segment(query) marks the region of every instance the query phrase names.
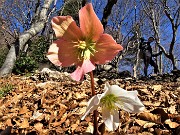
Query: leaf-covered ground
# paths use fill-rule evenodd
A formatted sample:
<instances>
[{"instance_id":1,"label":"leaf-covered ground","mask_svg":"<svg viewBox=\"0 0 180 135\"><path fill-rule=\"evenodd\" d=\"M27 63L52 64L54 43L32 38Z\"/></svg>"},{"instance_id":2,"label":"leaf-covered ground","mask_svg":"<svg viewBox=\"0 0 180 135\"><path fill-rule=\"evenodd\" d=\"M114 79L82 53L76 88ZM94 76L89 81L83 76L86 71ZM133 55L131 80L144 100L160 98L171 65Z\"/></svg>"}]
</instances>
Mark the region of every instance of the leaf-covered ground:
<instances>
[{"instance_id":1,"label":"leaf-covered ground","mask_svg":"<svg viewBox=\"0 0 180 135\"><path fill-rule=\"evenodd\" d=\"M54 77L46 74L33 76L34 77L15 76L15 75L5 78L0 78L0 89L5 88L4 86L10 85L12 90L5 95L0 100L0 135L42 135L89 134L93 131L92 114L82 121L80 119L83 113L85 112L88 99L91 97L91 93L90 82L87 77L86 81L78 82L72 81L68 76L68 74L62 73L56 73ZM99 113L98 122L99 120L99 129L100 133L117 135L180 135L180 97L179 99L180 91L180 82L162 81L148 80L148 81L125 79L99 80L95 79L96 81L95 86L97 93L102 93L104 86L104 82L107 81L111 84L115 84L127 90L137 90L139 94L139 97L144 104L146 108L144 111L138 114L131 114L121 110L119 111L120 123L118 130L114 132L109 132L105 129L103 123L102 125L101 113ZM101 108L97 111L101 112Z\"/></svg>"}]
</instances>

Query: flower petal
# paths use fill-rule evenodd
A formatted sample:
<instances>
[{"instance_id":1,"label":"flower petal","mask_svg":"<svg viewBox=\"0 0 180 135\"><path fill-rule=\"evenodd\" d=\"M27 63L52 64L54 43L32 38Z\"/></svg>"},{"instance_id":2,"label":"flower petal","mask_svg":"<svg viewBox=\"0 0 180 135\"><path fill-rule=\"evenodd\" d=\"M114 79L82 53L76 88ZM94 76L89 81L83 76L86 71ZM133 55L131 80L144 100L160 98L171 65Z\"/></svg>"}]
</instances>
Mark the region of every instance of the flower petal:
<instances>
[{"instance_id":1,"label":"flower petal","mask_svg":"<svg viewBox=\"0 0 180 135\"><path fill-rule=\"evenodd\" d=\"M134 95L135 94L136 91L132 91L128 93L126 94L128 95L119 96L119 98L120 102L116 103L117 106L122 109L128 112L135 113L137 113L144 110L145 108L144 106L137 96L137 95ZM133 98L133 94L134 96Z\"/></svg>"},{"instance_id":2,"label":"flower petal","mask_svg":"<svg viewBox=\"0 0 180 135\"><path fill-rule=\"evenodd\" d=\"M100 101L101 97L100 99L101 94L96 94L98 95L93 96L88 102L87 108L85 113L84 114L81 118L81 120L85 120L83 119L91 112L95 110L99 107L100 103Z\"/></svg>"},{"instance_id":3,"label":"flower petal","mask_svg":"<svg viewBox=\"0 0 180 135\"><path fill-rule=\"evenodd\" d=\"M90 72L95 69L95 64L91 62L91 61L87 59L88 60L84 60L81 64L78 65L76 69L71 75L71 76L74 80L79 81L83 79L83 78L86 73Z\"/></svg>"},{"instance_id":4,"label":"flower petal","mask_svg":"<svg viewBox=\"0 0 180 135\"><path fill-rule=\"evenodd\" d=\"M99 19L95 13L93 7L91 3L89 3L80 10L79 15L80 23L80 27L82 31L86 38L91 39L94 41L97 41L98 40L100 35L102 34L104 30L102 25Z\"/></svg>"},{"instance_id":5,"label":"flower petal","mask_svg":"<svg viewBox=\"0 0 180 135\"><path fill-rule=\"evenodd\" d=\"M123 96L134 99L137 97L138 93L137 91L128 91L123 89L117 85L112 85L108 88L110 89L110 93L116 95L118 98L119 96L123 97Z\"/></svg>"},{"instance_id":6,"label":"flower petal","mask_svg":"<svg viewBox=\"0 0 180 135\"><path fill-rule=\"evenodd\" d=\"M111 110L111 111L106 108L103 108L102 113L102 118L106 126L110 131L114 131L118 128L119 124L119 112L116 110Z\"/></svg>"},{"instance_id":7,"label":"flower petal","mask_svg":"<svg viewBox=\"0 0 180 135\"><path fill-rule=\"evenodd\" d=\"M48 55L47 56L52 63L59 66L63 66L65 67L70 66L74 64L78 63L77 49L74 47L74 43L70 42L67 41L62 38L61 38L58 40L54 41L54 42L50 47L48 51Z\"/></svg>"},{"instance_id":8,"label":"flower petal","mask_svg":"<svg viewBox=\"0 0 180 135\"><path fill-rule=\"evenodd\" d=\"M93 58L96 64L104 64L112 60L118 53L118 52L122 50L124 48L121 45L117 44L115 40L112 38L113 37L107 34L103 34L99 39L96 44L95 48L97 52L95 53Z\"/></svg>"},{"instance_id":9,"label":"flower petal","mask_svg":"<svg viewBox=\"0 0 180 135\"><path fill-rule=\"evenodd\" d=\"M52 24L52 27L55 32L57 38L63 37L64 38L67 40L72 41L77 41L77 40L82 38L82 34L81 30L76 24L76 23L71 16L56 16L58 17L53 17L52 22L51 20Z\"/></svg>"},{"instance_id":10,"label":"flower petal","mask_svg":"<svg viewBox=\"0 0 180 135\"><path fill-rule=\"evenodd\" d=\"M58 51L59 49L56 43L52 43L54 44L50 45L50 48L49 48L47 56L50 61L54 64L58 66L61 66L62 64L59 60L58 55Z\"/></svg>"},{"instance_id":11,"label":"flower petal","mask_svg":"<svg viewBox=\"0 0 180 135\"><path fill-rule=\"evenodd\" d=\"M106 95L111 93L110 88L111 87L107 81L105 84L104 91L103 89L104 93L102 93L103 96L107 96Z\"/></svg>"},{"instance_id":12,"label":"flower petal","mask_svg":"<svg viewBox=\"0 0 180 135\"><path fill-rule=\"evenodd\" d=\"M108 88L110 89L110 93L116 95L118 98L118 96L127 95L127 93L128 91L121 88L117 85L112 85Z\"/></svg>"}]
</instances>

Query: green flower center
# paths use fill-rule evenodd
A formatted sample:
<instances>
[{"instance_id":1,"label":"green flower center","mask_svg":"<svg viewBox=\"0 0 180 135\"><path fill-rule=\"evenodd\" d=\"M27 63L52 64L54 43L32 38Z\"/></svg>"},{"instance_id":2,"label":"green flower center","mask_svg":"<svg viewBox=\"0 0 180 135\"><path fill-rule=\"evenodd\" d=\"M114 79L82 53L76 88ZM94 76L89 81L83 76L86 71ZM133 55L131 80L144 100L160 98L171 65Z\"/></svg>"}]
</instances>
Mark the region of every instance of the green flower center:
<instances>
[{"instance_id":1,"label":"green flower center","mask_svg":"<svg viewBox=\"0 0 180 135\"><path fill-rule=\"evenodd\" d=\"M102 107L108 108L109 111L110 109L110 111L118 108L117 107L115 104L115 103L119 102L119 101L118 97L113 94L110 94L106 95L106 96L102 98L100 102L102 103Z\"/></svg>"},{"instance_id":2,"label":"green flower center","mask_svg":"<svg viewBox=\"0 0 180 135\"><path fill-rule=\"evenodd\" d=\"M77 50L78 54L78 59L81 60L86 59L90 59L90 56L93 55L94 56L95 51L96 53L95 46L95 42L87 41L78 41L77 45L76 45L78 48L78 52Z\"/></svg>"}]
</instances>

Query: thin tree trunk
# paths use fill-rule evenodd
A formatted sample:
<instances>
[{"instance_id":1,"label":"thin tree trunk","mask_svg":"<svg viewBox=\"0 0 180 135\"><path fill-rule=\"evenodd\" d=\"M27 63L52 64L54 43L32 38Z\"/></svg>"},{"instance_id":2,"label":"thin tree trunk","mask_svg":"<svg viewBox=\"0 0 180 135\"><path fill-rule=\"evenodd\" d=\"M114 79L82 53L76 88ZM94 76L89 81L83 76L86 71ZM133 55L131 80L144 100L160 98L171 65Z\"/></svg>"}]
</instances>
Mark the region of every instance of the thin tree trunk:
<instances>
[{"instance_id":1,"label":"thin tree trunk","mask_svg":"<svg viewBox=\"0 0 180 135\"><path fill-rule=\"evenodd\" d=\"M159 71L161 75L163 72L163 62L162 55L158 56L160 57L159 60L160 65L159 66ZM160 49L159 50L160 52Z\"/></svg>"},{"instance_id":2,"label":"thin tree trunk","mask_svg":"<svg viewBox=\"0 0 180 135\"><path fill-rule=\"evenodd\" d=\"M106 26L108 21L108 18L111 13L113 6L113 5L117 3L117 0L108 0L108 2L105 8L104 9L103 16L101 21L103 25L104 29L105 29Z\"/></svg>"},{"instance_id":3,"label":"thin tree trunk","mask_svg":"<svg viewBox=\"0 0 180 135\"><path fill-rule=\"evenodd\" d=\"M0 77L11 73L15 63L17 55L18 55L18 52L22 50L26 44L29 39L30 39L41 31L44 27L47 20L47 13L50 6L54 0L45 0L44 3L44 4L41 11L40 11L38 20L35 20L34 24L33 22L30 29L22 33L19 37L19 44L16 44L16 43L12 45L8 53L5 61L0 70Z\"/></svg>"},{"instance_id":4,"label":"thin tree trunk","mask_svg":"<svg viewBox=\"0 0 180 135\"><path fill-rule=\"evenodd\" d=\"M139 56L140 54L140 50L138 49L136 56L136 60L134 65L133 68L133 77L136 78L137 78L138 69L139 63L140 65L140 60ZM139 45L138 44L138 46L139 46Z\"/></svg>"},{"instance_id":5,"label":"thin tree trunk","mask_svg":"<svg viewBox=\"0 0 180 135\"><path fill-rule=\"evenodd\" d=\"M137 78L138 72L138 68L140 64L140 53L139 44L140 46L139 40L140 38L139 29L140 28L136 29L135 33L138 40L136 41L138 41L137 44L137 50L136 57L134 58L136 58L135 62L133 66L133 77L136 78Z\"/></svg>"}]
</instances>

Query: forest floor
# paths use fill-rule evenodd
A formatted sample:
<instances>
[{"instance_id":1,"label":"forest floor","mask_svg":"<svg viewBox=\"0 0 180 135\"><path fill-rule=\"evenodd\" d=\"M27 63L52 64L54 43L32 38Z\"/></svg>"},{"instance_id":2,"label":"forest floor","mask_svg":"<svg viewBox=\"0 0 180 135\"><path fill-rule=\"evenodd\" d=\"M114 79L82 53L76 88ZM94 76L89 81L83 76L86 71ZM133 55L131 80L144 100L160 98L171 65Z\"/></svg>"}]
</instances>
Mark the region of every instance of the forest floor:
<instances>
[{"instance_id":1,"label":"forest floor","mask_svg":"<svg viewBox=\"0 0 180 135\"><path fill-rule=\"evenodd\" d=\"M69 77L67 73L56 73L53 75L43 74L39 74L29 77L13 75L0 79L0 93L2 97L0 99L0 135L67 135L71 134L77 135L81 134L87 135L92 133L93 128L92 117L92 113L89 115L82 121L80 119L86 109L87 103L91 96L91 90L90 81L87 79L81 82L72 81ZM119 128L114 132L109 132L102 123L101 112L98 116L99 126L99 133L106 135L180 135L180 81L147 79L149 80L136 80L125 78L127 79L113 79L109 80L105 79L100 80L96 79L95 88L97 93L102 93L104 86L104 82L107 81L111 84L115 84L129 91L132 90L137 90L139 94L139 97L145 106L146 109L142 112L137 114L130 114L120 109L120 121Z\"/></svg>"}]
</instances>

